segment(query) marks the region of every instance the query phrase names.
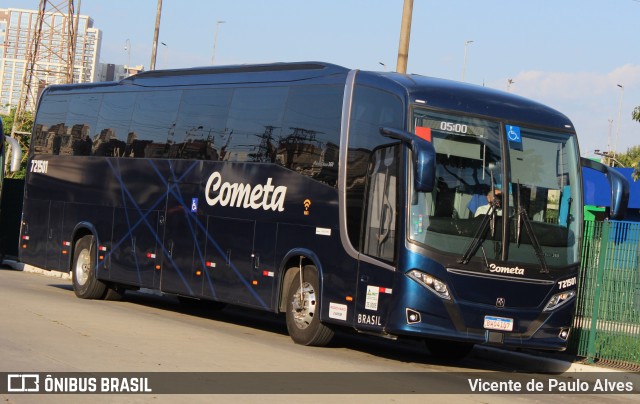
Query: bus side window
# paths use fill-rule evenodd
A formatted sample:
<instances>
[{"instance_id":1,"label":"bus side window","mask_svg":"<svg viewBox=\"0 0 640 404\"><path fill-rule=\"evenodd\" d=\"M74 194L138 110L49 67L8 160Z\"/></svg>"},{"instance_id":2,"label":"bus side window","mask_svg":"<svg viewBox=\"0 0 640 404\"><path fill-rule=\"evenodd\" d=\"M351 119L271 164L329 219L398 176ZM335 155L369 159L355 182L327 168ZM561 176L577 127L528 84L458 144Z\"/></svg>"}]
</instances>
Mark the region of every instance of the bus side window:
<instances>
[{"instance_id":1,"label":"bus side window","mask_svg":"<svg viewBox=\"0 0 640 404\"><path fill-rule=\"evenodd\" d=\"M399 145L378 147L371 156L369 168L365 208L366 214L364 227L363 248L364 253L390 262L394 262L395 252L397 205L399 160Z\"/></svg>"},{"instance_id":2,"label":"bus side window","mask_svg":"<svg viewBox=\"0 0 640 404\"><path fill-rule=\"evenodd\" d=\"M391 181L391 176L383 176L375 170L370 171L368 167L378 159L374 156L377 150L387 150L392 145L389 138L380 135L379 130L380 126L403 129L403 105L401 100L393 94L374 88L359 85L355 88L347 154L347 206L346 214L348 235L353 246L357 249L389 261L393 261L395 252L388 251L384 247L371 249L372 245L367 238L372 233L370 227L376 224L368 222L376 217L387 220L391 219L389 207L394 204L374 204L372 200L365 208L366 185L374 186L382 178L389 179L388 186L383 194L397 198L397 192L398 181ZM395 158L394 164L399 164L399 158ZM391 221L394 230L395 232L395 220ZM369 193L377 194L374 188ZM387 235L380 233L383 237ZM364 228L368 229L363 233Z\"/></svg>"},{"instance_id":3,"label":"bus side window","mask_svg":"<svg viewBox=\"0 0 640 404\"><path fill-rule=\"evenodd\" d=\"M61 146L61 154L81 156L87 156L91 155L92 147L92 136L95 131L103 95L101 94L79 94L72 98L69 103L69 108L66 121L66 126L71 129L69 134Z\"/></svg>"},{"instance_id":4,"label":"bus side window","mask_svg":"<svg viewBox=\"0 0 640 404\"><path fill-rule=\"evenodd\" d=\"M284 116L282 137L278 142L277 148L276 163L297 172L311 177L332 186L337 186L337 182L340 134L340 126L343 91L343 86L305 85L307 86L291 86Z\"/></svg>"},{"instance_id":5,"label":"bus side window","mask_svg":"<svg viewBox=\"0 0 640 404\"><path fill-rule=\"evenodd\" d=\"M259 87L257 88L239 88L235 90L231 103L226 126L228 133L222 138L223 143L220 148L220 160L246 162L276 162L276 141L281 137L283 112L288 93L289 87Z\"/></svg>"},{"instance_id":6,"label":"bus side window","mask_svg":"<svg viewBox=\"0 0 640 404\"><path fill-rule=\"evenodd\" d=\"M33 139L31 146L31 155L36 154L59 154L60 148L61 138L66 132L66 125L65 125L69 99L67 95L45 95L41 103L37 114Z\"/></svg>"},{"instance_id":7,"label":"bus side window","mask_svg":"<svg viewBox=\"0 0 640 404\"><path fill-rule=\"evenodd\" d=\"M124 157L127 137L131 123L131 119L137 95L136 93L108 93L104 95L96 127L96 133L93 138L92 154L96 156L117 157Z\"/></svg>"},{"instance_id":8,"label":"bus side window","mask_svg":"<svg viewBox=\"0 0 640 404\"><path fill-rule=\"evenodd\" d=\"M220 154L220 149L229 135L226 129L226 125L233 89L206 89L202 90L187 90L183 92L175 128L174 140L169 149L169 158L210 160L215 161L219 160Z\"/></svg>"},{"instance_id":9,"label":"bus side window","mask_svg":"<svg viewBox=\"0 0 640 404\"><path fill-rule=\"evenodd\" d=\"M174 141L177 113L182 92L178 90L156 91L139 93L137 100L129 134L127 138L127 150L124 154L133 157L158 158L168 157L169 147Z\"/></svg>"}]
</instances>

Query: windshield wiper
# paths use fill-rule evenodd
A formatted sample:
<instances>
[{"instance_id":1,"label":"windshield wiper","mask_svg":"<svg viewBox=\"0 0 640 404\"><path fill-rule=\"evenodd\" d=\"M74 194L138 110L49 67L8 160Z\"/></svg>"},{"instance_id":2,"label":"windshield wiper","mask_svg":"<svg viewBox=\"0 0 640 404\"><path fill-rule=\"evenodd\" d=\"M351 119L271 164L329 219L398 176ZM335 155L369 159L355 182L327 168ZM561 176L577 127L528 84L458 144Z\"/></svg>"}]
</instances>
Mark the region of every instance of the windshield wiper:
<instances>
[{"instance_id":1,"label":"windshield wiper","mask_svg":"<svg viewBox=\"0 0 640 404\"><path fill-rule=\"evenodd\" d=\"M535 253L541 265L540 273L549 273L546 261L544 257L544 253L537 237L534 232L531 222L526 210L523 207L521 203L521 186L518 181L516 191L517 209L516 216L517 214L516 233L516 243L519 248L520 245L522 224L524 224L524 228L528 235Z\"/></svg>"},{"instance_id":2,"label":"windshield wiper","mask_svg":"<svg viewBox=\"0 0 640 404\"><path fill-rule=\"evenodd\" d=\"M500 209L500 198L496 197L495 192L493 173L491 175L491 188L490 192L493 197L489 203L489 207L466 250L463 256L457 262L461 264L467 264L481 246L486 266L489 266L488 260L486 254L482 245L486 238L486 234L490 228L491 237L494 238L497 214L497 210Z\"/></svg>"}]
</instances>

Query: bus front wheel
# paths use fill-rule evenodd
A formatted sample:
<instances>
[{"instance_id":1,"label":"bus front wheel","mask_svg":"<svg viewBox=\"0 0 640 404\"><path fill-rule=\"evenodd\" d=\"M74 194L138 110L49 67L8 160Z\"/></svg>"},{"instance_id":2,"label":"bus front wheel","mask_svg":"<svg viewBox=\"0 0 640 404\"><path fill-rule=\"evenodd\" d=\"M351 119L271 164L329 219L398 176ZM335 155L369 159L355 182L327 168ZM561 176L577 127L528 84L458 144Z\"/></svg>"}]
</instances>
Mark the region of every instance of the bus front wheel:
<instances>
[{"instance_id":1,"label":"bus front wheel","mask_svg":"<svg viewBox=\"0 0 640 404\"><path fill-rule=\"evenodd\" d=\"M87 235L78 240L75 247L72 268L72 279L74 291L77 297L85 299L98 299L102 298L107 290L107 286L96 278L96 248L93 236Z\"/></svg>"},{"instance_id":2,"label":"bus front wheel","mask_svg":"<svg viewBox=\"0 0 640 404\"><path fill-rule=\"evenodd\" d=\"M315 266L308 265L303 268L303 279L301 284L299 271L293 279L288 290L286 314L286 321L288 332L295 343L310 346L325 346L330 342L334 334L333 330L320 322L320 293L318 275L317 270Z\"/></svg>"}]
</instances>

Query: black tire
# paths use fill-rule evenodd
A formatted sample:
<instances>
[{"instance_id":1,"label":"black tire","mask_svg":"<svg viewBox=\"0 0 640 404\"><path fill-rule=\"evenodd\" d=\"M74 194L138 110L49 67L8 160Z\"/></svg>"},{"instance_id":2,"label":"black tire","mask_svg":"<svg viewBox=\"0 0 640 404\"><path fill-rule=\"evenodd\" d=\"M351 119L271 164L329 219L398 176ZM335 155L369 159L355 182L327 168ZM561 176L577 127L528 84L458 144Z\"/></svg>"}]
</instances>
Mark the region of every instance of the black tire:
<instances>
[{"instance_id":1,"label":"black tire","mask_svg":"<svg viewBox=\"0 0 640 404\"><path fill-rule=\"evenodd\" d=\"M88 235L83 237L76 242L71 270L72 274L73 289L77 297L85 299L100 299L104 297L107 290L107 286L96 278L96 248L93 236Z\"/></svg>"},{"instance_id":2,"label":"black tire","mask_svg":"<svg viewBox=\"0 0 640 404\"><path fill-rule=\"evenodd\" d=\"M447 340L431 339L426 339L425 344L432 357L441 360L458 361L464 359L472 350L475 344L471 343Z\"/></svg>"},{"instance_id":3,"label":"black tire","mask_svg":"<svg viewBox=\"0 0 640 404\"><path fill-rule=\"evenodd\" d=\"M286 322L289 335L295 343L308 346L326 346L331 340L334 334L333 330L320 322L320 291L317 270L315 266L308 265L303 268L303 287L300 286L300 275L298 270L291 283L287 294L286 317ZM303 291L301 300L301 288Z\"/></svg>"}]
</instances>

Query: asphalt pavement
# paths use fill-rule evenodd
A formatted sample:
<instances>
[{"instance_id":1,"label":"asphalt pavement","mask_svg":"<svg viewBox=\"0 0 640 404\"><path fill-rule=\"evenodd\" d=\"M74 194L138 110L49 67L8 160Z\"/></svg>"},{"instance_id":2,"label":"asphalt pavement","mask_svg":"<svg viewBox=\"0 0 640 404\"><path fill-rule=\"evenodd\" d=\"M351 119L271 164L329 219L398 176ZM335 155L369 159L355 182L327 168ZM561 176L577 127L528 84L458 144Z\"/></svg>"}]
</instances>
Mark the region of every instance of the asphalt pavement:
<instances>
[{"instance_id":1,"label":"asphalt pavement","mask_svg":"<svg viewBox=\"0 0 640 404\"><path fill-rule=\"evenodd\" d=\"M617 373L617 377L633 381L635 385L640 386L640 372L631 372L594 364L585 363L584 358L580 358L561 353L552 353L533 351L520 351L488 346L477 345L471 354L474 358L517 368L525 367L533 372L556 374L568 377L578 377L585 379L602 377L602 373ZM5 260L4 264L9 266L16 270L40 274L44 276L70 280L70 274L54 271L49 271L23 264ZM162 294L158 291L140 290L144 293Z\"/></svg>"}]
</instances>

